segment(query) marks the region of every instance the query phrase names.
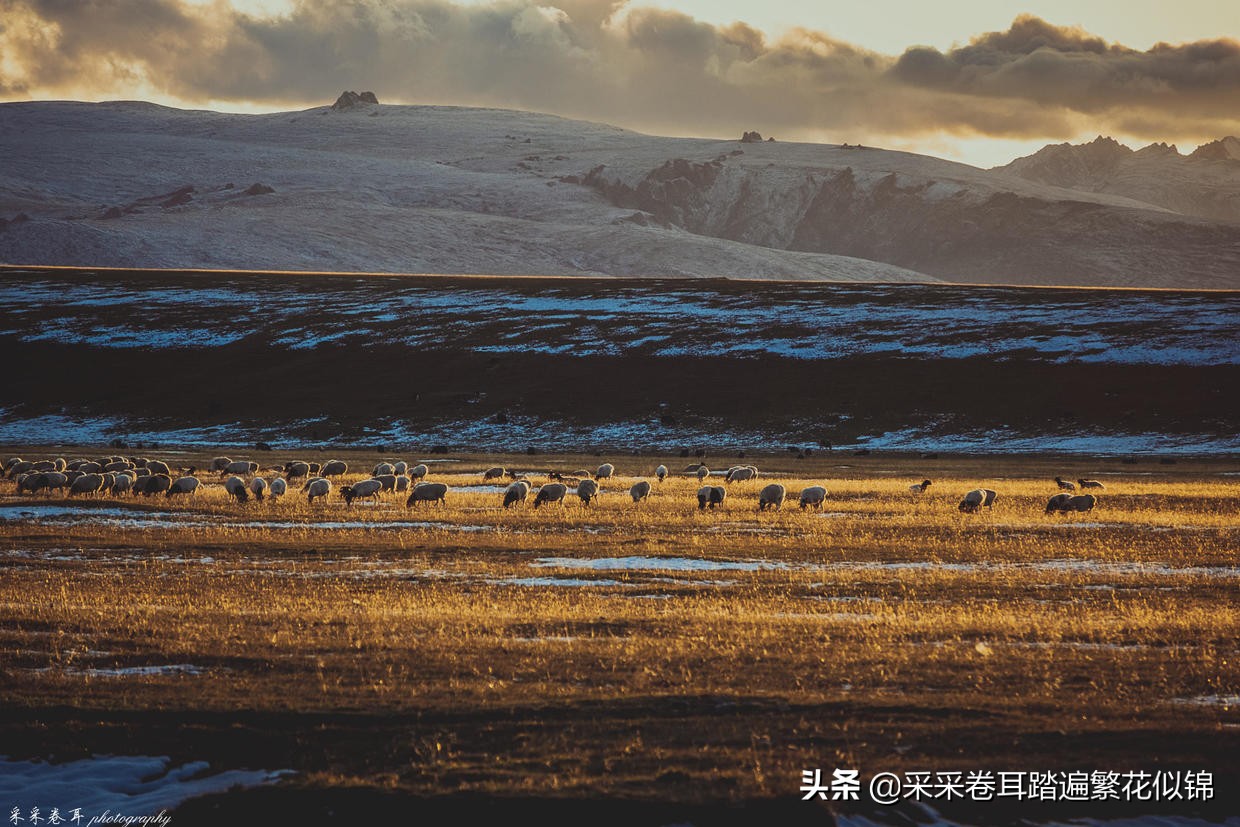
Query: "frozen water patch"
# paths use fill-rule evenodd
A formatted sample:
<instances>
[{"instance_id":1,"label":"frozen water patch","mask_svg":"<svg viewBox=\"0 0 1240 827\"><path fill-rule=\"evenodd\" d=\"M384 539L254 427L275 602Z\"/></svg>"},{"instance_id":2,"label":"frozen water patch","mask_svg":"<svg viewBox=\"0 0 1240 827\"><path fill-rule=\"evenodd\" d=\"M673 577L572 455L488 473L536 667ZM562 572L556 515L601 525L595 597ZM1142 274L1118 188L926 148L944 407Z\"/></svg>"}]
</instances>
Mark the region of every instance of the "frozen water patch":
<instances>
[{"instance_id":1,"label":"frozen water patch","mask_svg":"<svg viewBox=\"0 0 1240 827\"><path fill-rule=\"evenodd\" d=\"M776 561L719 561L693 558L632 556L605 558L568 558L560 557L538 558L532 565L536 567L572 568L606 571L620 570L637 571L676 571L680 572L723 571L752 571L785 569L792 568L788 564Z\"/></svg>"},{"instance_id":2,"label":"frozen water patch","mask_svg":"<svg viewBox=\"0 0 1240 827\"><path fill-rule=\"evenodd\" d=\"M1240 453L1240 435L1136 433L1132 434L1102 433L1085 433L1030 435L1007 430L998 430L974 434L937 433L920 428L908 428L859 439L854 443L836 447L847 450L862 448L912 452L929 451L984 454L1048 453L1093 455L1206 454Z\"/></svg>"},{"instance_id":3,"label":"frozen water patch","mask_svg":"<svg viewBox=\"0 0 1240 827\"><path fill-rule=\"evenodd\" d=\"M188 664L167 664L109 668L81 668L49 669L40 671L53 671L68 675L78 675L91 677L114 678L145 677L174 676L186 675L193 676L200 675L208 670L204 667Z\"/></svg>"},{"instance_id":4,"label":"frozen water patch","mask_svg":"<svg viewBox=\"0 0 1240 827\"><path fill-rule=\"evenodd\" d=\"M545 577L514 577L510 578L495 578L484 581L494 585L545 587L596 587L603 586L607 587L630 586L635 584L609 579L592 579Z\"/></svg>"},{"instance_id":5,"label":"frozen water patch","mask_svg":"<svg viewBox=\"0 0 1240 827\"><path fill-rule=\"evenodd\" d=\"M1221 707L1225 709L1240 709L1240 695L1219 695L1205 695L1171 699L1172 703L1190 705L1212 707Z\"/></svg>"},{"instance_id":6,"label":"frozen water patch","mask_svg":"<svg viewBox=\"0 0 1240 827\"><path fill-rule=\"evenodd\" d=\"M293 771L243 769L212 772L207 761L197 761L175 766L168 756L102 756L57 764L40 761L0 760L0 800L7 810L15 807L26 815L36 806L46 815L55 806L65 818L76 808L86 817L100 816L106 811L130 816L151 815L174 808L190 798L275 783Z\"/></svg>"},{"instance_id":7,"label":"frozen water patch","mask_svg":"<svg viewBox=\"0 0 1240 827\"><path fill-rule=\"evenodd\" d=\"M134 529L230 528L264 530L437 530L457 532L482 532L499 530L495 525L465 524L419 520L380 520L376 519L283 521L267 519L240 520L230 517L215 518L198 512L169 512L140 510L117 507L77 508L55 505L19 505L15 506L0 506L0 519L53 523L57 525L103 525Z\"/></svg>"}]
</instances>

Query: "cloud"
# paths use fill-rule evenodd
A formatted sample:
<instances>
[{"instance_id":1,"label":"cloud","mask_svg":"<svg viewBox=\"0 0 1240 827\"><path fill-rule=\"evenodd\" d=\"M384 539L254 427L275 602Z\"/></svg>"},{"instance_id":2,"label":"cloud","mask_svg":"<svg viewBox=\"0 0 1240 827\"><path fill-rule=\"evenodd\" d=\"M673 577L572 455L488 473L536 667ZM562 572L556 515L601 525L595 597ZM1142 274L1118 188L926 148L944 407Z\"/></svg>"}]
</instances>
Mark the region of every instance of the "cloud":
<instances>
[{"instance_id":1,"label":"cloud","mask_svg":"<svg viewBox=\"0 0 1240 827\"><path fill-rule=\"evenodd\" d=\"M719 27L676 12L612 0L504 0L458 5L446 0L297 0L283 16L248 16L222 0L207 4L167 0L0 0L0 94L9 97L131 97L138 88L190 104L209 101L301 106L327 103L343 88L373 89L381 100L525 108L679 134L730 135L755 128L784 137L946 134L1061 139L1087 132L1121 131L1149 138L1210 137L1240 132L1240 41L1223 39L1134 50L1072 27L1060 27L1031 16L1018 17L1007 31L985 33L948 52L917 45L898 55L883 55L811 30L795 29L773 38L741 22Z\"/></svg>"}]
</instances>

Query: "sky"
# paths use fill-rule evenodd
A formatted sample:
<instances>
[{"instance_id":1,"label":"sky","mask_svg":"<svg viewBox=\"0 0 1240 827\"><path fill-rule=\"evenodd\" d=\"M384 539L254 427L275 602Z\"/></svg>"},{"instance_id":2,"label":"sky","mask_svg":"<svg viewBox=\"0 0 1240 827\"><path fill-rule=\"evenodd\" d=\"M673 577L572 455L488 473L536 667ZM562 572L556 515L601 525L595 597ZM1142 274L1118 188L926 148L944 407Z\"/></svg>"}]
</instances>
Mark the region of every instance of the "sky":
<instances>
[{"instance_id":1,"label":"sky","mask_svg":"<svg viewBox=\"0 0 1240 827\"><path fill-rule=\"evenodd\" d=\"M1188 151L1200 143L1240 132L1240 5L1232 0L940 0L936 2L746 0L105 0L0 0L0 100L143 99L178 106L248 112L299 109L330 103L343 89L373 90L382 102L502 106L606 122L654 134L732 138L750 129L785 140L861 143L938 155L982 166L998 165L1049 143L1111 135L1132 146L1164 141Z\"/></svg>"}]
</instances>

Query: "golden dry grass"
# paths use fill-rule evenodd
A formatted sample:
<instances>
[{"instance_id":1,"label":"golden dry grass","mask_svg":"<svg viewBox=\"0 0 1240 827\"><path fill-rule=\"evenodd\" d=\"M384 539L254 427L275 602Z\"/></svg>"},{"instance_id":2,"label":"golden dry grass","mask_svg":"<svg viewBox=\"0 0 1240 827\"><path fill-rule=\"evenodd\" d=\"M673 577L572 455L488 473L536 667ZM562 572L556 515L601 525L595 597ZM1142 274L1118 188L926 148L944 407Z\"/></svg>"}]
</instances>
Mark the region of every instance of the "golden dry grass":
<instances>
[{"instance_id":1,"label":"golden dry grass","mask_svg":"<svg viewBox=\"0 0 1240 827\"><path fill-rule=\"evenodd\" d=\"M1222 700L1240 695L1240 480L1202 462L1138 475L1111 474L1096 512L1066 517L1042 513L1055 488L1043 460L949 461L924 496L908 493L924 460L871 461L864 467L826 459L769 474L731 487L725 509L701 512L694 501L697 479L671 478L639 505L626 495L633 476L607 481L599 503L502 509L500 493L473 491L486 461L430 477L451 487L447 505L405 509L402 497L347 508L337 495L311 506L295 491L278 503L232 504L215 482L191 500L125 500L126 518L115 522L111 501L75 503L75 518L108 508L102 520L16 521L0 526L0 650L7 652L0 701L14 711L3 732L27 749L97 746L122 728L132 741L170 748L190 743L228 763L220 725L201 724L171 744L158 723L219 712L295 716L288 729L264 747L315 783L358 783L430 792L473 789L506 794L538 788L573 794L757 797L792 793L803 767L855 764L868 773L887 768L1129 766L1144 769L1156 744L1160 761L1234 773L1240 712ZM795 508L758 513L755 494L774 478L794 492L814 483L829 488L824 515ZM22 721L66 707L100 723L51 733ZM993 512L965 516L955 509L961 493L980 484L1001 492ZM189 672L119 677L106 670L159 665L192 665ZM565 456L541 464L572 470L598 461ZM375 735L373 751L341 732L352 728ZM119 708L138 714L123 725L109 718Z\"/></svg>"}]
</instances>

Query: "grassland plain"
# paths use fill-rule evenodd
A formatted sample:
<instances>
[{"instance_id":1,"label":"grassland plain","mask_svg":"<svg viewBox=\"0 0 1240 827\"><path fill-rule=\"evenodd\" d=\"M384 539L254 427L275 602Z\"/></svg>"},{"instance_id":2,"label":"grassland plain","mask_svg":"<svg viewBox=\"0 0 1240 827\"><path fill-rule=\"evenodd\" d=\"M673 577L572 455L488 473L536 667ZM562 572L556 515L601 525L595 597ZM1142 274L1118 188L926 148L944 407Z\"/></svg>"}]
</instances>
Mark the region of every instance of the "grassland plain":
<instances>
[{"instance_id":1,"label":"grassland plain","mask_svg":"<svg viewBox=\"0 0 1240 827\"><path fill-rule=\"evenodd\" d=\"M277 807L289 821L356 823L357 817L536 819L544 823L824 823L828 818L918 819L915 808L799 800L804 769L857 768L865 779L880 771L1205 770L1214 773L1216 796L1209 802L933 803L937 811L979 825L1080 815L1240 816L1240 566L1240 479L1234 459L1125 464L1110 458L819 455L800 461L787 454L747 457L763 471L759 480L731 485L724 509L699 511L696 479L678 473L689 460L667 456L455 455L431 466L430 478L451 486L446 505L406 508L402 497L348 507L338 496L310 505L295 489L278 502L231 503L215 479L191 500L15 497L7 482L0 503L0 742L9 757L66 760L102 754L166 755L219 768L287 768L296 772L276 785L191 800L174 813L180 824L248 820ZM592 468L606 458L618 467L598 502L505 509L481 470L497 462L535 475ZM1067 518L1042 513L1057 475L1104 480L1097 510ZM770 481L829 489L824 511L757 511L758 489ZM980 484L1000 492L993 511L966 516L955 508L962 493ZM675 472L646 501L633 504L627 490L661 461ZM21 455L97 455L101 449L21 446ZM370 468L375 453L341 452L354 469ZM210 454L188 451L176 461L203 467ZM261 455L264 466L299 456L292 451ZM935 483L920 497L907 488L926 476Z\"/></svg>"}]
</instances>

